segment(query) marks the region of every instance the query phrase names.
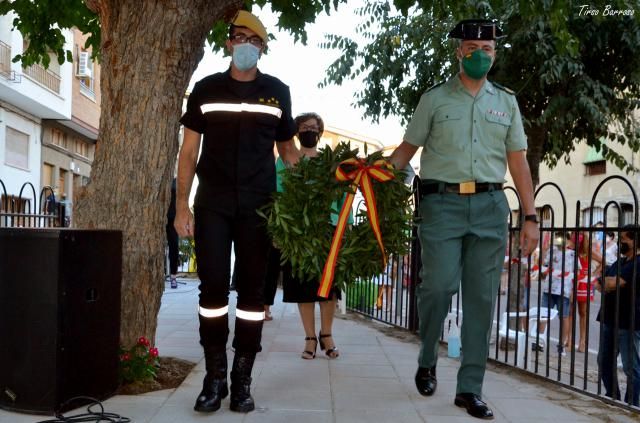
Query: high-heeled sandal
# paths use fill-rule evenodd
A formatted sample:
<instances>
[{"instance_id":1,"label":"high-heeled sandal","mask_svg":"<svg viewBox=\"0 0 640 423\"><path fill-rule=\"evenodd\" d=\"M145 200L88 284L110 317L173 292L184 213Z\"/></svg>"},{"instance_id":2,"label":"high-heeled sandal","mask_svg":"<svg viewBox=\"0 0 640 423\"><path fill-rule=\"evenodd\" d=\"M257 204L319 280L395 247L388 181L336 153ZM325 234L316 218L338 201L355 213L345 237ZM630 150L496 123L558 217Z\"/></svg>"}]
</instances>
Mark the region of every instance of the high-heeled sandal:
<instances>
[{"instance_id":1,"label":"high-heeled sandal","mask_svg":"<svg viewBox=\"0 0 640 423\"><path fill-rule=\"evenodd\" d=\"M307 360L314 359L316 355L316 352L318 344L318 339L315 337L305 337L305 341L315 341L315 345L313 351L305 350L302 353L301 358Z\"/></svg>"},{"instance_id":2,"label":"high-heeled sandal","mask_svg":"<svg viewBox=\"0 0 640 423\"><path fill-rule=\"evenodd\" d=\"M327 348L326 348L325 344L322 339L323 338L332 337L332 335L330 334L323 334L319 331L319 337L318 337L321 350L323 351L326 349L325 353L329 358L334 359L340 356L339 351L337 347Z\"/></svg>"}]
</instances>

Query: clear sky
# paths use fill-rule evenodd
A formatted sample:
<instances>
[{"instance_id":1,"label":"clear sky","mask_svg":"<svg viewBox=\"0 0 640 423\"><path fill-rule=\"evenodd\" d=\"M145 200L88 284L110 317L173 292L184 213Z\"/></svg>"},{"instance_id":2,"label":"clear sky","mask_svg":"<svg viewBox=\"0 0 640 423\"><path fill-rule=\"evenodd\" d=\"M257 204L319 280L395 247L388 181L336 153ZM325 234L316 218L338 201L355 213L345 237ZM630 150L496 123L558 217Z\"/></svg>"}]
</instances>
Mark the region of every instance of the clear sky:
<instances>
[{"instance_id":1,"label":"clear sky","mask_svg":"<svg viewBox=\"0 0 640 423\"><path fill-rule=\"evenodd\" d=\"M322 49L317 45L324 40L324 33L333 33L355 37L355 28L362 18L356 14L355 10L362 6L366 0L351 0L346 4L342 4L328 16L324 13L319 16L314 24L307 26L308 41L306 46L293 41L293 37L285 32L278 31L276 26L277 18L268 8L262 9L254 8L253 13L257 15L276 39L269 42L269 52L261 57L258 67L261 71L277 77L289 86L291 90L293 115L312 111L322 115L325 125L347 130L379 140L385 145L399 144L404 131L399 118L383 119L378 125L362 118L364 111L351 105L355 93L360 86L360 82L349 81L341 86L332 85L323 89L316 87L324 77L325 71L332 61L339 56L339 51ZM230 59L221 53L213 53L208 48L192 78L189 89L199 80L212 73L223 71L228 67Z\"/></svg>"}]
</instances>

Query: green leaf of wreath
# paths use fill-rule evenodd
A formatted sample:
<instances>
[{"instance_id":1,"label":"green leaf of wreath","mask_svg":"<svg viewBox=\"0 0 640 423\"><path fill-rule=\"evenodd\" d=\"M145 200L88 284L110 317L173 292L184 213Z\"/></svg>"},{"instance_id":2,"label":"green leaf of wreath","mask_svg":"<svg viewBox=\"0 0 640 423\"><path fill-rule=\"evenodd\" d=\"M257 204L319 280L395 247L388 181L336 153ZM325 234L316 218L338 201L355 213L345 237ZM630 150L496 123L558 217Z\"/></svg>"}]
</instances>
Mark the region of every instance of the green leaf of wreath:
<instances>
[{"instance_id":1,"label":"green leaf of wreath","mask_svg":"<svg viewBox=\"0 0 640 423\"><path fill-rule=\"evenodd\" d=\"M301 160L296 166L283 170L283 192L274 194L274 202L259 213L267 220L267 228L274 242L281 250L283 262L290 262L295 276L304 281L316 281L320 279L330 247L335 228L331 223L331 213L339 214L335 204L341 204L347 192L354 192L350 182L336 181L335 172L341 161L357 157L357 150L351 150L349 143L339 143L333 151L328 147L320 148L318 157ZM379 246L371 228L364 203L357 194L354 203L354 210L357 210L353 225L345 231L335 273L334 285L341 288L358 280L366 280L383 272L383 262ZM401 256L408 253L412 226L412 191L403 183L406 173L393 169L395 179L382 183L374 180L373 184L381 231L386 255ZM370 164L383 158L382 152L376 152L367 156L365 160Z\"/></svg>"}]
</instances>

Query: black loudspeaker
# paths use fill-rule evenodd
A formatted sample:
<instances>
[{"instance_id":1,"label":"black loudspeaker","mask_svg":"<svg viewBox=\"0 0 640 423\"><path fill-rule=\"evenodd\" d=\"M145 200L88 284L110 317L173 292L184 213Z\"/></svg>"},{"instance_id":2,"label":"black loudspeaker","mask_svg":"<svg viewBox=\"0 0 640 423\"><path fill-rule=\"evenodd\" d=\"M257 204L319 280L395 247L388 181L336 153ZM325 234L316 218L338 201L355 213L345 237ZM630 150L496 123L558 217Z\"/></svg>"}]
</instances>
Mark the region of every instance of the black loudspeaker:
<instances>
[{"instance_id":1,"label":"black loudspeaker","mask_svg":"<svg viewBox=\"0 0 640 423\"><path fill-rule=\"evenodd\" d=\"M92 230L0 228L0 408L13 411L49 414L73 397L86 396L103 399L113 394L118 385L118 366L122 253L122 236L120 231ZM72 404L64 409L74 408L83 402Z\"/></svg>"}]
</instances>

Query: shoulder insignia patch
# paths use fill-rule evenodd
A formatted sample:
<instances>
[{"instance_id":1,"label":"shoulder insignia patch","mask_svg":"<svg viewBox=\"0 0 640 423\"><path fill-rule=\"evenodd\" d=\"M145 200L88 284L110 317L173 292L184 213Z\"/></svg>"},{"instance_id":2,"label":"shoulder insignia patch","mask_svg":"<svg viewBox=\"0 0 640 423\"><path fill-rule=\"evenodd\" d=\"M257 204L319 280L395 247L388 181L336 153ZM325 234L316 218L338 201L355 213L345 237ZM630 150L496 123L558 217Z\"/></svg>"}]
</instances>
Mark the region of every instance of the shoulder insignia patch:
<instances>
[{"instance_id":1,"label":"shoulder insignia patch","mask_svg":"<svg viewBox=\"0 0 640 423\"><path fill-rule=\"evenodd\" d=\"M495 82L491 81L491 82L496 88L501 90L511 95L515 95L515 92L511 89L501 85Z\"/></svg>"}]
</instances>

